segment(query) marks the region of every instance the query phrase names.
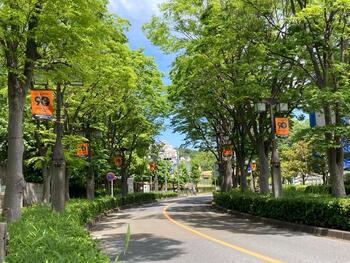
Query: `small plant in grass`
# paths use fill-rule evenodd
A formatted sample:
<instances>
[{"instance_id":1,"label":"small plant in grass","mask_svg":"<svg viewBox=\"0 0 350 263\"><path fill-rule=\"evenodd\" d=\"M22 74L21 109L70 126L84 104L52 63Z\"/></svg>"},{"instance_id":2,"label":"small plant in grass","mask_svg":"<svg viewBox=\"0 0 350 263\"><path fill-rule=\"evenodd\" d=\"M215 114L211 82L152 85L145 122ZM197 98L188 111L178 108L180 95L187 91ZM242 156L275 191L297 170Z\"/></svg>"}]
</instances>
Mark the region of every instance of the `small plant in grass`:
<instances>
[{"instance_id":1,"label":"small plant in grass","mask_svg":"<svg viewBox=\"0 0 350 263\"><path fill-rule=\"evenodd\" d=\"M128 249L131 236L130 225L131 224L128 224L127 231L124 238L124 247L123 251L119 254L117 256L114 261L115 263L119 262L119 259L121 255L122 255L124 258L126 254Z\"/></svg>"}]
</instances>

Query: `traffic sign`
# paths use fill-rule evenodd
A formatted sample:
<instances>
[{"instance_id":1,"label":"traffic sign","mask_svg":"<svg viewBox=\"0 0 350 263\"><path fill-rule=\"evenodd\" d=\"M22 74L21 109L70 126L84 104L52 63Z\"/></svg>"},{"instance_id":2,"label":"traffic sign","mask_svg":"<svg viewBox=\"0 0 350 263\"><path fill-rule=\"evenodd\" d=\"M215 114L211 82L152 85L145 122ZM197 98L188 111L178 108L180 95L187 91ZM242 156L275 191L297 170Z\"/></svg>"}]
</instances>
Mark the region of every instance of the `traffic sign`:
<instances>
[{"instance_id":1,"label":"traffic sign","mask_svg":"<svg viewBox=\"0 0 350 263\"><path fill-rule=\"evenodd\" d=\"M113 172L109 172L109 174L108 172L106 177L108 181L112 181L116 179L116 177L114 173Z\"/></svg>"}]
</instances>

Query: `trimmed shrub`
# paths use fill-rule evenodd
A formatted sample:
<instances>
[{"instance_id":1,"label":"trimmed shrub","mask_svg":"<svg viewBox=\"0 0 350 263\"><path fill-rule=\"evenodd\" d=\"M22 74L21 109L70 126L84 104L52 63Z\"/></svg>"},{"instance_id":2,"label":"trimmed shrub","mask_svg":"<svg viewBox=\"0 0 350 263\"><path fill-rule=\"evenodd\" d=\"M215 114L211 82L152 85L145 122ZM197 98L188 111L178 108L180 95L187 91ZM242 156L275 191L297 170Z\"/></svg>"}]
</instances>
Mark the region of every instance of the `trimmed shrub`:
<instances>
[{"instance_id":1,"label":"trimmed shrub","mask_svg":"<svg viewBox=\"0 0 350 263\"><path fill-rule=\"evenodd\" d=\"M265 217L277 219L284 221L322 227L331 228L350 231L350 198L335 198L320 196L316 198L311 196L309 197L305 195L299 196L289 196L278 199L276 199L270 196L251 193L242 193L239 191L232 191L228 193L214 193L214 199L216 204L225 208L255 215Z\"/></svg>"},{"instance_id":2,"label":"trimmed shrub","mask_svg":"<svg viewBox=\"0 0 350 263\"><path fill-rule=\"evenodd\" d=\"M66 209L64 215L58 215L52 212L51 208L44 206L34 206L23 209L22 218L18 221L9 225L9 234L10 238L8 246L8 255L5 262L26 262L30 263L45 262L90 262L92 263L109 262L108 258L96 245L85 228L84 225L97 216L107 211L121 206L126 204L150 202L159 199L178 196L175 193L143 193L131 194L125 197L103 197L90 201L82 199L73 199L66 204Z\"/></svg>"}]
</instances>

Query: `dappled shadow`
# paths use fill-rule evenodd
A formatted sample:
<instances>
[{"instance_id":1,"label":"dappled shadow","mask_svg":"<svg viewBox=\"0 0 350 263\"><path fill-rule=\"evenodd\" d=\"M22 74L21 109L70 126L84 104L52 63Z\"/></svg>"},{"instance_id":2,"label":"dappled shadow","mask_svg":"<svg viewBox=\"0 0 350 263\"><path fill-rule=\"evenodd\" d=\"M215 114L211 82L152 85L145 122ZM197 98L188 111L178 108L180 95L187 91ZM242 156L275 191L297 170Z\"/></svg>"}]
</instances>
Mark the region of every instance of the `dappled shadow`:
<instances>
[{"instance_id":1,"label":"dappled shadow","mask_svg":"<svg viewBox=\"0 0 350 263\"><path fill-rule=\"evenodd\" d=\"M249 219L242 216L224 214L219 212L207 204L208 199L199 198L195 198L197 199L185 200L178 205L168 209L168 212L173 219L184 222L185 224L195 228L205 228L218 230L229 231L233 233L252 235L278 235L288 237L292 237L305 235L305 233L297 231L292 231L288 229L274 226L258 220Z\"/></svg>"},{"instance_id":2,"label":"dappled shadow","mask_svg":"<svg viewBox=\"0 0 350 263\"><path fill-rule=\"evenodd\" d=\"M108 256L113 263L118 254L120 254L119 260L129 262L153 262L167 260L178 256L184 253L183 249L179 246L183 243L179 241L150 234L132 234L131 232L131 236L127 253L123 255L124 240L125 234L115 234L105 235L99 239L99 242Z\"/></svg>"}]
</instances>

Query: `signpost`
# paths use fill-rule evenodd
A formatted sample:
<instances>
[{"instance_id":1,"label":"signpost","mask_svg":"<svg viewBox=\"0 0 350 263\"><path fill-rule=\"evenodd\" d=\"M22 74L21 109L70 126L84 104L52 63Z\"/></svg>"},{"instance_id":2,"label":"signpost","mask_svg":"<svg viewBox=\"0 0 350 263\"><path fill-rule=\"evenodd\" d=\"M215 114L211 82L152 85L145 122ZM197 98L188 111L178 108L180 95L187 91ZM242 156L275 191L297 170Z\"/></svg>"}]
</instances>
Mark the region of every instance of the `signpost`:
<instances>
[{"instance_id":1,"label":"signpost","mask_svg":"<svg viewBox=\"0 0 350 263\"><path fill-rule=\"evenodd\" d=\"M113 182L116 178L115 174L113 172L109 172L106 177L107 179L111 184L111 195L113 198Z\"/></svg>"}]
</instances>

